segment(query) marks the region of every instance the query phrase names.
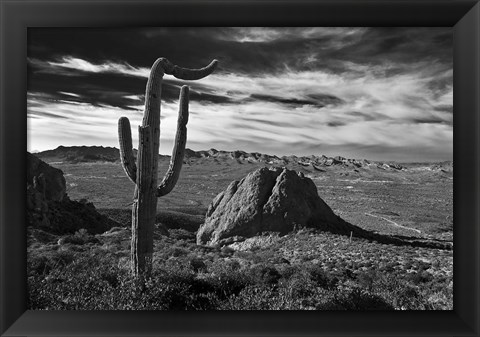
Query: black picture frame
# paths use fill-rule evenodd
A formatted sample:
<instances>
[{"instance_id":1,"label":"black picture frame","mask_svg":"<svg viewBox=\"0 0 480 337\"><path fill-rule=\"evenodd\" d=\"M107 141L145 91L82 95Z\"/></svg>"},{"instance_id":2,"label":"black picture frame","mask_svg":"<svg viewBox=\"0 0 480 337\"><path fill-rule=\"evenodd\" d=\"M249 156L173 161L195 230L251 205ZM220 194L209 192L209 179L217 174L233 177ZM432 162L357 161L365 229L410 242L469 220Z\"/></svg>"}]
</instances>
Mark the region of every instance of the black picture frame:
<instances>
[{"instance_id":1,"label":"black picture frame","mask_svg":"<svg viewBox=\"0 0 480 337\"><path fill-rule=\"evenodd\" d=\"M38 1L0 0L1 45L0 142L0 245L1 249L0 278L0 334L4 336L271 336L478 336L480 331L479 252L479 213L480 57L480 4L474 0L346 0L276 0L238 0L116 1ZM454 35L454 299L454 311L370 312L300 312L294 311L270 312L219 312L27 311L25 202L26 136L26 52L28 27L135 27L139 26L453 26Z\"/></svg>"}]
</instances>

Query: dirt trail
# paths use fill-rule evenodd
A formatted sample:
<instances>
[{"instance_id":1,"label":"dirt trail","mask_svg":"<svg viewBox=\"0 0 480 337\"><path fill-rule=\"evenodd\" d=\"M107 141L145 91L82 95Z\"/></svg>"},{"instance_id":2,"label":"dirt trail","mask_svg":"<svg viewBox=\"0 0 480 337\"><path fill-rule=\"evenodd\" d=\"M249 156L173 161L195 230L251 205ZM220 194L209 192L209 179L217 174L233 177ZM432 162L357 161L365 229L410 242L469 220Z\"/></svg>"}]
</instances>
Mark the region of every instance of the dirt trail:
<instances>
[{"instance_id":1,"label":"dirt trail","mask_svg":"<svg viewBox=\"0 0 480 337\"><path fill-rule=\"evenodd\" d=\"M365 215L366 215L382 219L392 224L392 225L400 228L414 231L420 234L422 233L420 230L404 226L400 225L393 221L384 217L379 216L368 213L365 213Z\"/></svg>"}]
</instances>

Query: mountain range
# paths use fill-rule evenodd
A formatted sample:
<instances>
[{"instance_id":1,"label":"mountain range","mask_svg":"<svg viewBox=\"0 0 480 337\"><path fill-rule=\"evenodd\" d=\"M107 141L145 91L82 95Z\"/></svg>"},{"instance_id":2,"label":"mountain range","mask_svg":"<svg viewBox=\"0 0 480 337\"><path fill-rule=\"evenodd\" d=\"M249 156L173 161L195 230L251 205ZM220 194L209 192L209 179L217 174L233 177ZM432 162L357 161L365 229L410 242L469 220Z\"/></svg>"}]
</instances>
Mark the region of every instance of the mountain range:
<instances>
[{"instance_id":1,"label":"mountain range","mask_svg":"<svg viewBox=\"0 0 480 337\"><path fill-rule=\"evenodd\" d=\"M323 155L298 156L292 155L279 157L279 156L266 154L255 152L248 152L239 150L233 151L224 151L215 149L196 151L186 148L183 162L188 163L203 158L230 160L239 162L262 163L273 165L284 166L293 164L312 168L316 170L322 171L324 167L334 166L349 167L353 169L360 168L374 167L385 170L403 170L409 167L415 167L421 165L420 163L410 163L406 164L394 162L389 162L373 161L365 159L351 159L340 156L330 157ZM72 146L70 147L60 146L55 149L35 153L35 155L41 159L51 162L57 161L73 163L102 161L107 162L119 162L120 158L119 149L114 147L92 146ZM427 166L434 170L453 170L453 163L449 161L437 163L429 163ZM159 154L159 158L163 159L171 158L168 156ZM137 153L137 149L133 149L135 157Z\"/></svg>"}]
</instances>

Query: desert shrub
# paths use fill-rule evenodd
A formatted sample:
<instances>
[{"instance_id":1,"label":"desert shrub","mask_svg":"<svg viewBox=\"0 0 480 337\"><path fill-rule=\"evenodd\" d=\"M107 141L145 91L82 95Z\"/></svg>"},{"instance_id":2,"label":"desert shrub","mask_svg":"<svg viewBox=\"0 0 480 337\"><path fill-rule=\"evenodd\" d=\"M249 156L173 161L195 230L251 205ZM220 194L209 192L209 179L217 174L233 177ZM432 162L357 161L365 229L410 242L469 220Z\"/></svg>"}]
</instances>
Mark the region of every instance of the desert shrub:
<instances>
[{"instance_id":1,"label":"desert shrub","mask_svg":"<svg viewBox=\"0 0 480 337\"><path fill-rule=\"evenodd\" d=\"M302 291L298 292L298 285L292 286L297 278L293 278L287 283L282 282L279 286L267 285L250 285L246 287L239 293L231 296L220 303L218 308L222 310L296 310L315 309L315 305L323 295L322 291L312 287L308 292ZM308 288L308 285L303 285L304 290Z\"/></svg>"},{"instance_id":2,"label":"desert shrub","mask_svg":"<svg viewBox=\"0 0 480 337\"><path fill-rule=\"evenodd\" d=\"M377 274L375 271L371 270L366 270L368 271L362 271L356 274L356 280L360 287L361 287L368 290L372 290L373 285Z\"/></svg>"},{"instance_id":3,"label":"desert shrub","mask_svg":"<svg viewBox=\"0 0 480 337\"><path fill-rule=\"evenodd\" d=\"M192 270L197 273L201 271L206 271L207 269L207 267L205 263L202 259L195 257L193 257L189 259L189 264Z\"/></svg>"},{"instance_id":4,"label":"desert shrub","mask_svg":"<svg viewBox=\"0 0 480 337\"><path fill-rule=\"evenodd\" d=\"M89 243L99 243L99 240L94 236L88 233L89 232L85 229L81 229L77 231L72 235L68 235L60 239L59 241L61 244L65 244L82 245Z\"/></svg>"},{"instance_id":5,"label":"desert shrub","mask_svg":"<svg viewBox=\"0 0 480 337\"><path fill-rule=\"evenodd\" d=\"M177 245L168 244L162 247L161 246L159 251L155 251L153 255L153 270L159 269L174 268L178 268L191 269L189 264L192 254L188 249L182 247L178 247Z\"/></svg>"},{"instance_id":6,"label":"desert shrub","mask_svg":"<svg viewBox=\"0 0 480 337\"><path fill-rule=\"evenodd\" d=\"M155 268L153 269L158 278L159 277L173 280L180 279L190 279L195 277L195 272L191 269L187 259L183 257L177 258L173 257L163 261L158 261Z\"/></svg>"},{"instance_id":7,"label":"desert shrub","mask_svg":"<svg viewBox=\"0 0 480 337\"><path fill-rule=\"evenodd\" d=\"M414 284L428 283L429 282L433 280L433 275L428 272L424 270L422 270L422 271L410 273L406 278L406 279Z\"/></svg>"},{"instance_id":8,"label":"desert shrub","mask_svg":"<svg viewBox=\"0 0 480 337\"><path fill-rule=\"evenodd\" d=\"M39 274L40 275L48 274L51 270L65 266L71 263L74 259L74 254L67 250L50 249L52 250L37 251L34 253L30 251L27 261L27 270L29 275Z\"/></svg>"},{"instance_id":9,"label":"desert shrub","mask_svg":"<svg viewBox=\"0 0 480 337\"><path fill-rule=\"evenodd\" d=\"M34 256L30 258L29 259L27 265L28 274L30 275L39 274L45 274L49 272L52 268L52 265L49 264L49 260L46 256L42 255L43 256Z\"/></svg>"},{"instance_id":10,"label":"desert shrub","mask_svg":"<svg viewBox=\"0 0 480 337\"><path fill-rule=\"evenodd\" d=\"M442 290L426 295L427 298L426 309L431 310L453 310L453 289L450 287L446 287Z\"/></svg>"},{"instance_id":11,"label":"desert shrub","mask_svg":"<svg viewBox=\"0 0 480 337\"><path fill-rule=\"evenodd\" d=\"M190 252L186 249L181 247L175 246L173 246L168 248L164 251L164 255L167 256L176 257L185 256L189 254Z\"/></svg>"},{"instance_id":12,"label":"desert shrub","mask_svg":"<svg viewBox=\"0 0 480 337\"><path fill-rule=\"evenodd\" d=\"M417 288L407 283L405 283L400 285L395 289L388 292L389 293L383 292L383 298L389 298L390 302L396 309L401 310L425 310L425 300Z\"/></svg>"},{"instance_id":13,"label":"desert shrub","mask_svg":"<svg viewBox=\"0 0 480 337\"><path fill-rule=\"evenodd\" d=\"M180 240L189 241L193 243L194 243L196 239L195 232L191 232L184 229L178 228L180 229L168 229L170 236L171 237L177 240Z\"/></svg>"},{"instance_id":14,"label":"desert shrub","mask_svg":"<svg viewBox=\"0 0 480 337\"><path fill-rule=\"evenodd\" d=\"M279 282L280 286L279 293L284 295L288 298L295 299L307 299L315 295L316 291L316 284L310 279L308 274L304 273L296 273L287 279L283 279Z\"/></svg>"},{"instance_id":15,"label":"desert shrub","mask_svg":"<svg viewBox=\"0 0 480 337\"><path fill-rule=\"evenodd\" d=\"M226 298L234 294L238 294L243 289L254 282L250 274L245 270L240 268L238 261L234 260L220 261L218 260L213 262L209 269L210 274L206 278L210 284L214 285L216 294L221 298Z\"/></svg>"},{"instance_id":16,"label":"desert shrub","mask_svg":"<svg viewBox=\"0 0 480 337\"><path fill-rule=\"evenodd\" d=\"M395 308L381 297L368 291L356 287L352 289L343 289L335 291L332 295L324 299L316 305L316 310L392 310Z\"/></svg>"},{"instance_id":17,"label":"desert shrub","mask_svg":"<svg viewBox=\"0 0 480 337\"><path fill-rule=\"evenodd\" d=\"M310 278L314 283L320 287L328 289L334 289L339 281L339 279L338 278L331 274L326 272L319 264L314 264L316 265L313 265L307 269L309 273L310 277Z\"/></svg>"},{"instance_id":18,"label":"desert shrub","mask_svg":"<svg viewBox=\"0 0 480 337\"><path fill-rule=\"evenodd\" d=\"M207 283L202 280L197 279L190 274L186 273L177 274L173 272L169 272L166 274L157 274L147 281L144 289L141 295L140 302L145 308L157 310L191 310L206 309L210 307L207 294L213 292L213 288Z\"/></svg>"},{"instance_id":19,"label":"desert shrub","mask_svg":"<svg viewBox=\"0 0 480 337\"><path fill-rule=\"evenodd\" d=\"M57 236L54 235L43 230L30 227L27 227L27 232L29 236L30 243L32 239L34 239L40 243L45 244L52 243L57 241Z\"/></svg>"},{"instance_id":20,"label":"desert shrub","mask_svg":"<svg viewBox=\"0 0 480 337\"><path fill-rule=\"evenodd\" d=\"M298 265L284 265L286 264L278 266L277 267L282 279L288 279L293 275L299 272L301 272L302 268Z\"/></svg>"},{"instance_id":21,"label":"desert shrub","mask_svg":"<svg viewBox=\"0 0 480 337\"><path fill-rule=\"evenodd\" d=\"M233 295L231 296L221 303L219 309L224 310L274 310L274 309L278 303L278 295L271 287L265 286L251 285L246 287L237 295Z\"/></svg>"},{"instance_id":22,"label":"desert shrub","mask_svg":"<svg viewBox=\"0 0 480 337\"><path fill-rule=\"evenodd\" d=\"M274 266L266 264L257 264L252 267L249 271L249 275L254 283L259 284L272 285L277 283L281 276Z\"/></svg>"},{"instance_id":23,"label":"desert shrub","mask_svg":"<svg viewBox=\"0 0 480 337\"><path fill-rule=\"evenodd\" d=\"M101 279L106 281L112 288L116 288L119 284L120 280L119 281L119 276L121 275L117 270L110 268L102 271L101 270L100 277Z\"/></svg>"},{"instance_id":24,"label":"desert shrub","mask_svg":"<svg viewBox=\"0 0 480 337\"><path fill-rule=\"evenodd\" d=\"M371 275L374 277L372 285L370 289L374 292L388 301L395 309L402 310L424 310L425 299L418 290L418 287L404 280L393 275L379 273L375 273Z\"/></svg>"},{"instance_id":25,"label":"desert shrub","mask_svg":"<svg viewBox=\"0 0 480 337\"><path fill-rule=\"evenodd\" d=\"M396 267L396 262L390 262L386 264L382 266L381 266L380 270L384 271L385 272L393 272L394 270L395 265Z\"/></svg>"}]
</instances>

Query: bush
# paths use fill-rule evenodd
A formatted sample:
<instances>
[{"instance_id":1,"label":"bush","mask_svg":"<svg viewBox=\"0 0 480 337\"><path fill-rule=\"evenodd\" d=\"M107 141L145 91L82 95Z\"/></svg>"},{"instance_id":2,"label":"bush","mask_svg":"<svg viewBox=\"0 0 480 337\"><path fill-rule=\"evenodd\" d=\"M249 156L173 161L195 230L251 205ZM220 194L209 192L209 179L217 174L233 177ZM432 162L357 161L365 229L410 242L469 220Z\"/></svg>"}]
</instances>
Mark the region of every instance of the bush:
<instances>
[{"instance_id":1,"label":"bush","mask_svg":"<svg viewBox=\"0 0 480 337\"><path fill-rule=\"evenodd\" d=\"M433 279L433 275L428 272L424 270L423 270L419 272L414 272L409 274L406 278L408 280L414 284L418 284L431 282Z\"/></svg>"},{"instance_id":2,"label":"bush","mask_svg":"<svg viewBox=\"0 0 480 337\"><path fill-rule=\"evenodd\" d=\"M244 288L254 283L254 281L248 271L241 269L239 263L234 260L230 260L226 263L222 263L218 260L213 263L209 269L210 273L206 278L207 281L215 287L215 292L220 298L224 299L232 295L238 294Z\"/></svg>"},{"instance_id":3,"label":"bush","mask_svg":"<svg viewBox=\"0 0 480 337\"><path fill-rule=\"evenodd\" d=\"M350 290L347 289L336 291L333 296L322 302L316 305L316 309L319 310L394 310L394 307L381 297L377 295L359 288L354 288Z\"/></svg>"},{"instance_id":4,"label":"bush","mask_svg":"<svg viewBox=\"0 0 480 337\"><path fill-rule=\"evenodd\" d=\"M68 244L68 243L76 245L83 245L89 243L99 243L100 241L94 236L88 233L89 232L85 229L81 229L77 231L72 235L69 235L64 237L59 240L59 244Z\"/></svg>"},{"instance_id":5,"label":"bush","mask_svg":"<svg viewBox=\"0 0 480 337\"><path fill-rule=\"evenodd\" d=\"M425 298L418 292L418 287L407 282L407 281L392 275L377 273L372 273L373 281L371 288L376 294L378 294L389 302L396 310L424 310L425 308L424 304L426 303Z\"/></svg>"},{"instance_id":6,"label":"bush","mask_svg":"<svg viewBox=\"0 0 480 337\"><path fill-rule=\"evenodd\" d=\"M199 258L194 257L189 260L189 264L192 270L197 273L201 271L206 271L207 269L206 265L203 260Z\"/></svg>"},{"instance_id":7,"label":"bush","mask_svg":"<svg viewBox=\"0 0 480 337\"><path fill-rule=\"evenodd\" d=\"M310 275L310 279L314 282L319 286L326 289L334 289L340 280L336 277L328 273L323 270L320 265L314 265L308 269L308 271Z\"/></svg>"},{"instance_id":8,"label":"bush","mask_svg":"<svg viewBox=\"0 0 480 337\"><path fill-rule=\"evenodd\" d=\"M249 270L249 274L253 282L260 285L272 285L277 283L281 276L279 272L273 266L265 264L259 264L254 266Z\"/></svg>"},{"instance_id":9,"label":"bush","mask_svg":"<svg viewBox=\"0 0 480 337\"><path fill-rule=\"evenodd\" d=\"M311 297L315 295L316 291L316 286L314 282L309 279L307 275L298 273L290 277L289 279L280 281L281 287L279 291L292 299L306 299Z\"/></svg>"},{"instance_id":10,"label":"bush","mask_svg":"<svg viewBox=\"0 0 480 337\"><path fill-rule=\"evenodd\" d=\"M58 250L56 245L54 249L34 252L29 252L27 262L27 269L28 275L44 275L48 274L51 270L55 269L60 268L69 264L74 260L74 255L72 252L64 250Z\"/></svg>"},{"instance_id":11,"label":"bush","mask_svg":"<svg viewBox=\"0 0 480 337\"><path fill-rule=\"evenodd\" d=\"M220 309L223 310L278 310L278 295L271 287L265 286L251 285L246 287L237 295L233 295L220 304Z\"/></svg>"}]
</instances>

